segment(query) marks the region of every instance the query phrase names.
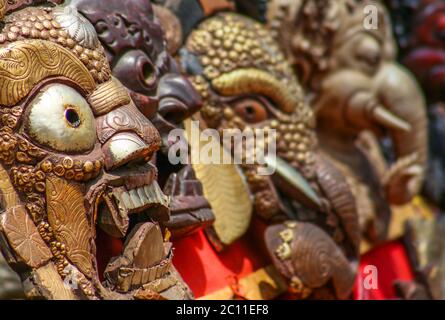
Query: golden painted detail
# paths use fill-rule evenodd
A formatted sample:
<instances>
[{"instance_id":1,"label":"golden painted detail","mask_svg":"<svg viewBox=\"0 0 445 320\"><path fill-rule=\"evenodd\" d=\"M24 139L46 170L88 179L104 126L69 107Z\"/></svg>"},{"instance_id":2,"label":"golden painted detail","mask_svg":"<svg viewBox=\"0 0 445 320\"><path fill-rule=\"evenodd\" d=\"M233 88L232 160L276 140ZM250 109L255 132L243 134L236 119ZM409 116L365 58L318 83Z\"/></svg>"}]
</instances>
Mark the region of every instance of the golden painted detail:
<instances>
[{"instance_id":1,"label":"golden painted detail","mask_svg":"<svg viewBox=\"0 0 445 320\"><path fill-rule=\"evenodd\" d=\"M41 284L41 287L45 289L48 299L65 300L76 300L76 296L65 285L62 279L58 273L56 267L51 262L46 265L34 271L34 277L36 282Z\"/></svg>"},{"instance_id":2,"label":"golden painted detail","mask_svg":"<svg viewBox=\"0 0 445 320\"><path fill-rule=\"evenodd\" d=\"M10 132L16 128L23 111L23 108L20 106L15 106L11 108L4 108L0 109L0 126L3 126L2 131L9 132Z\"/></svg>"},{"instance_id":3,"label":"golden painted detail","mask_svg":"<svg viewBox=\"0 0 445 320\"><path fill-rule=\"evenodd\" d=\"M54 18L52 14L53 8L29 7L9 15L6 19L6 23L0 34L0 44L27 39L34 39L47 40L60 45L66 48L79 58L81 62L85 65L97 83L102 83L109 80L111 76L111 71L103 49L98 42L97 48L91 49L83 46L71 37L66 30L62 29L60 24Z\"/></svg>"},{"instance_id":4,"label":"golden painted detail","mask_svg":"<svg viewBox=\"0 0 445 320\"><path fill-rule=\"evenodd\" d=\"M18 195L13 186L10 180L8 173L0 163L0 203L3 208L10 208L14 207L19 206L21 202Z\"/></svg>"},{"instance_id":5,"label":"golden painted detail","mask_svg":"<svg viewBox=\"0 0 445 320\"><path fill-rule=\"evenodd\" d=\"M93 113L97 116L105 114L112 110L124 105L129 104L131 101L128 92L125 88L117 79L113 77L110 81L102 84L93 92L89 98L89 102L93 110Z\"/></svg>"},{"instance_id":6,"label":"golden painted detail","mask_svg":"<svg viewBox=\"0 0 445 320\"><path fill-rule=\"evenodd\" d=\"M199 163L199 152L191 152L191 159L192 165L198 179L203 184L204 195L211 205L215 218L215 222L213 226L219 238L223 244L228 245L232 243L243 235L249 227L252 214L252 203L247 186L238 168L232 164L205 164ZM190 141L192 130L197 130L199 133L199 128L192 128L192 123L189 119L184 122L187 133L187 139ZM220 145L221 155L226 152ZM203 144L199 146L200 151L207 144Z\"/></svg>"},{"instance_id":7,"label":"golden painted detail","mask_svg":"<svg viewBox=\"0 0 445 320\"><path fill-rule=\"evenodd\" d=\"M15 157L18 162L25 164L36 164L47 156L47 152L35 146L23 137L20 137L17 139L18 143L18 149Z\"/></svg>"},{"instance_id":8,"label":"golden painted detail","mask_svg":"<svg viewBox=\"0 0 445 320\"><path fill-rule=\"evenodd\" d=\"M3 19L6 13L6 0L0 0L0 19Z\"/></svg>"},{"instance_id":9,"label":"golden painted detail","mask_svg":"<svg viewBox=\"0 0 445 320\"><path fill-rule=\"evenodd\" d=\"M36 227L27 213L26 209L22 206L9 207L1 220L4 232L11 246L14 250L26 264L32 268L38 268L49 260L52 256L50 251L41 237Z\"/></svg>"},{"instance_id":10,"label":"golden painted detail","mask_svg":"<svg viewBox=\"0 0 445 320\"><path fill-rule=\"evenodd\" d=\"M72 266L66 258L66 245L60 242L55 240L54 233L52 228L47 221L41 220L37 227L38 231L45 242L49 245L51 252L53 256L53 262L60 276L65 279L68 276L72 275Z\"/></svg>"},{"instance_id":11,"label":"golden painted detail","mask_svg":"<svg viewBox=\"0 0 445 320\"><path fill-rule=\"evenodd\" d=\"M73 184L57 177L48 177L46 181L46 193L48 221L53 230L54 235L57 240L66 246L67 255L68 259L78 267L86 276L91 277L93 273L91 239L92 232L84 205L84 195L79 185Z\"/></svg>"},{"instance_id":12,"label":"golden painted detail","mask_svg":"<svg viewBox=\"0 0 445 320\"><path fill-rule=\"evenodd\" d=\"M47 159L43 161L39 164L39 169L46 173L53 173L59 177L63 177L68 180L81 181L88 181L97 176L101 171L103 166L102 160L86 160L74 159L67 156L67 157L51 159Z\"/></svg>"},{"instance_id":13,"label":"golden painted detail","mask_svg":"<svg viewBox=\"0 0 445 320\"><path fill-rule=\"evenodd\" d=\"M96 85L92 77L86 68L73 53L62 47L49 41L35 40L30 40L12 43L0 49L0 104L8 106L12 106L16 104L29 94L33 87L43 80L50 77L62 76L67 78L78 84L84 90L89 93L93 91Z\"/></svg>"},{"instance_id":14,"label":"golden painted detail","mask_svg":"<svg viewBox=\"0 0 445 320\"><path fill-rule=\"evenodd\" d=\"M274 266L270 265L255 271L255 272L239 280L239 285L241 293L249 300L269 300L277 298L279 295L284 294L287 290L287 285L285 280L281 276ZM229 300L233 299L234 293L229 286L199 298L198 300Z\"/></svg>"},{"instance_id":15,"label":"golden painted detail","mask_svg":"<svg viewBox=\"0 0 445 320\"><path fill-rule=\"evenodd\" d=\"M222 75L212 80L212 86L221 94L225 96L234 96L249 93L260 94L268 97L275 101L280 108L285 112L290 113L294 111L299 106L299 102L303 101L301 96L295 96L286 88L284 83L273 77L268 73L264 71L256 69L240 69Z\"/></svg>"},{"instance_id":16,"label":"golden painted detail","mask_svg":"<svg viewBox=\"0 0 445 320\"><path fill-rule=\"evenodd\" d=\"M45 173L40 170L36 170L34 166L22 165L23 166L12 167L10 173L12 181L17 190L28 194L33 192L37 192L42 193L45 189L44 179L45 181Z\"/></svg>"},{"instance_id":17,"label":"golden painted detail","mask_svg":"<svg viewBox=\"0 0 445 320\"><path fill-rule=\"evenodd\" d=\"M278 247L275 252L279 259L283 261L283 260L287 260L291 258L292 253L292 249L291 244L294 238L294 233L292 229L296 228L297 224L293 224L293 227L289 227L279 232L279 235L282 241L282 242Z\"/></svg>"},{"instance_id":18,"label":"golden painted detail","mask_svg":"<svg viewBox=\"0 0 445 320\"><path fill-rule=\"evenodd\" d=\"M13 163L16 151L17 141L16 137L12 134L8 132L0 132L0 159L4 164L8 164L9 165Z\"/></svg>"},{"instance_id":19,"label":"golden painted detail","mask_svg":"<svg viewBox=\"0 0 445 320\"><path fill-rule=\"evenodd\" d=\"M203 68L203 74L207 79L212 80L220 76L239 69L254 69L263 70L275 79L279 79L282 83L281 87L287 87L293 97L302 97L302 89L297 83L296 79L288 62L277 44L271 36L270 32L261 24L234 13L222 13L205 20L195 29L188 38L186 45L187 49L198 56Z\"/></svg>"},{"instance_id":20,"label":"golden painted detail","mask_svg":"<svg viewBox=\"0 0 445 320\"><path fill-rule=\"evenodd\" d=\"M261 25L232 13L225 13L213 17L200 24L187 40L187 49L198 57L203 67L202 75L191 77L192 82L203 98L203 107L200 113L208 126L212 128L231 127L242 129L250 126L233 110L237 103L232 103L223 110L220 102L208 93L213 91L220 95L236 98L245 95L252 94L272 100L272 105L276 111L275 118L266 127L277 131L277 149L279 156L296 168L306 168L310 171L308 164L313 164L314 158L312 152L316 144L316 138L313 130L315 126L315 119L313 111L304 102L302 90L287 61L270 35L269 31Z\"/></svg>"},{"instance_id":21,"label":"golden painted detail","mask_svg":"<svg viewBox=\"0 0 445 320\"><path fill-rule=\"evenodd\" d=\"M282 260L286 260L290 258L292 253L292 250L290 244L286 242L283 242L283 243L279 245L275 252L279 259Z\"/></svg>"},{"instance_id":22,"label":"golden painted detail","mask_svg":"<svg viewBox=\"0 0 445 320\"><path fill-rule=\"evenodd\" d=\"M285 229L279 233L281 239L285 242L291 242L293 239L293 231L290 229Z\"/></svg>"}]
</instances>

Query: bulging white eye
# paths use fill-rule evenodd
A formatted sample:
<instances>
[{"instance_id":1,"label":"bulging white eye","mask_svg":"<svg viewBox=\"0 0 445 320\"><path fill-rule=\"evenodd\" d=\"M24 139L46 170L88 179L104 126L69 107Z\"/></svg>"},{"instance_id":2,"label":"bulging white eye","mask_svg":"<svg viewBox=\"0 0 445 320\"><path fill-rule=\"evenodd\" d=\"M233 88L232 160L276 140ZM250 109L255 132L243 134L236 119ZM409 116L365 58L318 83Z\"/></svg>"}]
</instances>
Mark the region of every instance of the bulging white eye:
<instances>
[{"instance_id":1,"label":"bulging white eye","mask_svg":"<svg viewBox=\"0 0 445 320\"><path fill-rule=\"evenodd\" d=\"M48 146L57 151L66 152L84 152L92 149L96 141L96 129L94 116L88 103L83 96L74 89L66 85L60 84L52 84L47 86L33 99L29 105L29 115L25 127L30 137L40 144Z\"/></svg>"}]
</instances>

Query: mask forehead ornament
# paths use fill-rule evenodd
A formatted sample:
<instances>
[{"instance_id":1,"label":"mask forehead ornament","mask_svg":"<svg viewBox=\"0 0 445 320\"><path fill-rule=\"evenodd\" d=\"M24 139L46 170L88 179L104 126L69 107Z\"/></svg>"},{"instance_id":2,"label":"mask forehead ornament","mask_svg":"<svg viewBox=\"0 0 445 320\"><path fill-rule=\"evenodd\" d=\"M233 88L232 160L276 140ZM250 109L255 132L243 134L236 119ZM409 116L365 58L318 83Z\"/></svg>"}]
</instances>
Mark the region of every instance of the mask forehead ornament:
<instances>
[{"instance_id":1,"label":"mask forehead ornament","mask_svg":"<svg viewBox=\"0 0 445 320\"><path fill-rule=\"evenodd\" d=\"M10 265L23 275L25 291L29 297L42 297L56 299L107 299L187 298L191 295L171 264L172 252L170 242L164 241L161 229L156 221L167 220L169 215L169 198L162 193L156 181L158 171L149 161L161 144L159 133L134 105L127 90L113 77L104 51L91 24L74 9L57 7L43 1L33 2L42 6L27 7L28 1L17 1L13 12L9 12L9 1L0 1L0 12L3 16L0 38L0 81L2 85L0 135L0 202L2 210L0 221L0 245ZM113 261L101 261L102 245L97 236L104 232L111 236L105 244L115 243L119 248Z\"/></svg>"}]
</instances>

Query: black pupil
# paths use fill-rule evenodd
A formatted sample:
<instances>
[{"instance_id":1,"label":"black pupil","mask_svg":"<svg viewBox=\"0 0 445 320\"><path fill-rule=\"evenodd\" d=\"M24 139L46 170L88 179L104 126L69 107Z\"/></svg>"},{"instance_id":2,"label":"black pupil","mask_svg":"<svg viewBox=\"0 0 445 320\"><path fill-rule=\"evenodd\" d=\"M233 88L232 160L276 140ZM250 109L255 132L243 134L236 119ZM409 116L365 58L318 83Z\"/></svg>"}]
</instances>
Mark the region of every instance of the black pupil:
<instances>
[{"instance_id":1,"label":"black pupil","mask_svg":"<svg viewBox=\"0 0 445 320\"><path fill-rule=\"evenodd\" d=\"M255 113L255 108L252 106L247 106L246 109L245 109L248 116L253 116Z\"/></svg>"},{"instance_id":2,"label":"black pupil","mask_svg":"<svg viewBox=\"0 0 445 320\"><path fill-rule=\"evenodd\" d=\"M81 121L80 120L79 114L74 109L68 108L65 112L65 117L69 124L73 127L77 127L79 126Z\"/></svg>"}]
</instances>

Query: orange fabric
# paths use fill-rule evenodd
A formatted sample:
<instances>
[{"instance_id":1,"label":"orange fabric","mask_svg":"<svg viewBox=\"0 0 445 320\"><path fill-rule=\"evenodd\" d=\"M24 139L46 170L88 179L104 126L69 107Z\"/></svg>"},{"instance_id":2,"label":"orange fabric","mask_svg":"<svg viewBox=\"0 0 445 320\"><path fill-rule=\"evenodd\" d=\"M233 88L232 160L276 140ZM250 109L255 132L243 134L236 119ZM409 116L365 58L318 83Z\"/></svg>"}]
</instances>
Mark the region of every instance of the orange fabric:
<instances>
[{"instance_id":1,"label":"orange fabric","mask_svg":"<svg viewBox=\"0 0 445 320\"><path fill-rule=\"evenodd\" d=\"M233 10L234 8L234 4L226 0L201 0L200 2L206 16L209 16L216 12L226 10Z\"/></svg>"},{"instance_id":2,"label":"orange fabric","mask_svg":"<svg viewBox=\"0 0 445 320\"><path fill-rule=\"evenodd\" d=\"M263 224L257 221L253 221L251 227L247 233L240 239L226 248L225 252L219 253L214 250L203 231L200 231L186 238L178 240L173 243L175 249L173 263L185 281L194 293L196 298L201 297L231 285L233 286L235 279L240 279L249 274L271 263L267 256L262 239L265 228Z\"/></svg>"},{"instance_id":3,"label":"orange fabric","mask_svg":"<svg viewBox=\"0 0 445 320\"><path fill-rule=\"evenodd\" d=\"M414 274L403 242L399 240L387 242L373 249L362 256L353 295L355 300L372 300L397 299L393 284L395 280L414 280ZM365 273L364 268L368 265L374 265L377 269L377 289L365 289L364 282L369 273Z\"/></svg>"}]
</instances>

